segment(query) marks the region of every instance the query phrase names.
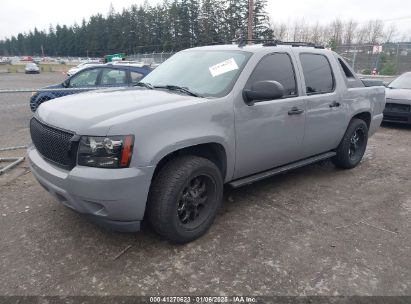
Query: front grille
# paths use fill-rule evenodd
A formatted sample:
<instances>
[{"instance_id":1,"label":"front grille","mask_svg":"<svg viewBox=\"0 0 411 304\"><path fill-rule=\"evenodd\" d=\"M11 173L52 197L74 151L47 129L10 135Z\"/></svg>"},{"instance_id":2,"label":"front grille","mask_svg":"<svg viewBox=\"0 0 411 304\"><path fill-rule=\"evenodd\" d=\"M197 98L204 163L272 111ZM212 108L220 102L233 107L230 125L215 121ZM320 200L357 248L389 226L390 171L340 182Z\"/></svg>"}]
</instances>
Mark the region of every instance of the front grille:
<instances>
[{"instance_id":1,"label":"front grille","mask_svg":"<svg viewBox=\"0 0 411 304\"><path fill-rule=\"evenodd\" d=\"M30 131L33 144L41 155L48 160L66 169L71 169L75 166L77 147L77 142L73 142L69 141L74 137L74 133L57 129L40 122L33 117L30 122Z\"/></svg>"},{"instance_id":2,"label":"front grille","mask_svg":"<svg viewBox=\"0 0 411 304\"><path fill-rule=\"evenodd\" d=\"M391 112L410 112L410 105L404 104L390 103L386 103L385 110Z\"/></svg>"}]
</instances>

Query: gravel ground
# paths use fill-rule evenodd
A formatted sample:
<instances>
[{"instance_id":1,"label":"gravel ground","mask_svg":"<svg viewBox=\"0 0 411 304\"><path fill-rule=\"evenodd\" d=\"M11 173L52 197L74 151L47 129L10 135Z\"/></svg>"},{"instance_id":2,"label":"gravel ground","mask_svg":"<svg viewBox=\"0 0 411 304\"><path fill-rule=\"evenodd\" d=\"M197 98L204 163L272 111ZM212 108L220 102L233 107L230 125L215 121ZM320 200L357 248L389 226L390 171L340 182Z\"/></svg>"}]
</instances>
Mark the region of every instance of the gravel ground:
<instances>
[{"instance_id":1,"label":"gravel ground","mask_svg":"<svg viewBox=\"0 0 411 304\"><path fill-rule=\"evenodd\" d=\"M337 170L328 161L313 165L235 190L227 188L223 207L214 225L204 237L187 245L175 246L161 239L148 228L139 233L125 234L107 231L96 226L56 202L33 178L26 163L0 177L0 295L224 295L411 295L411 128L390 125L382 128L370 139L365 158L357 168L347 171ZM3 99L3 103L21 105L12 110L0 111L0 146L28 143L27 122L30 115L27 100ZM13 85L36 87L63 80L61 74L43 74L39 75L0 75L0 87L9 88ZM11 120L6 116L15 114Z\"/></svg>"}]
</instances>

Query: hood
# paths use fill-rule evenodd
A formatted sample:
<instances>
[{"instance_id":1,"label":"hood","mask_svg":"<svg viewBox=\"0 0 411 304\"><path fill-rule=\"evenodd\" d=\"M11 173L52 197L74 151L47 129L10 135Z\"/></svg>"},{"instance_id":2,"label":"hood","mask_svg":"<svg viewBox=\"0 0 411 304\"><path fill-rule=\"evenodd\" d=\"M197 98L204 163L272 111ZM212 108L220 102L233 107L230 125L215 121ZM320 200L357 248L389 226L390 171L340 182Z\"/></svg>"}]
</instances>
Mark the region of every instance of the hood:
<instances>
[{"instance_id":1,"label":"hood","mask_svg":"<svg viewBox=\"0 0 411 304\"><path fill-rule=\"evenodd\" d=\"M43 89L50 89L59 88L63 88L65 87L61 84L63 83L58 83L60 84L56 84L44 87ZM40 90L41 92L41 89Z\"/></svg>"},{"instance_id":2,"label":"hood","mask_svg":"<svg viewBox=\"0 0 411 304\"><path fill-rule=\"evenodd\" d=\"M387 88L386 91L386 98L388 99L403 100L407 100L411 101L411 90L409 89L391 89Z\"/></svg>"},{"instance_id":3,"label":"hood","mask_svg":"<svg viewBox=\"0 0 411 304\"><path fill-rule=\"evenodd\" d=\"M200 98L182 95L178 93L156 90L149 90L142 88L115 88L111 89L99 90L62 97L42 104L38 109L36 113L38 118L48 124L63 129L75 132L80 135L87 135L106 136L111 126L117 123L123 123L128 120L135 119L142 116L169 109L188 105L198 103Z\"/></svg>"},{"instance_id":4,"label":"hood","mask_svg":"<svg viewBox=\"0 0 411 304\"><path fill-rule=\"evenodd\" d=\"M72 67L74 68L70 68L68 71L68 73L73 74L80 70L80 68L76 67Z\"/></svg>"}]
</instances>

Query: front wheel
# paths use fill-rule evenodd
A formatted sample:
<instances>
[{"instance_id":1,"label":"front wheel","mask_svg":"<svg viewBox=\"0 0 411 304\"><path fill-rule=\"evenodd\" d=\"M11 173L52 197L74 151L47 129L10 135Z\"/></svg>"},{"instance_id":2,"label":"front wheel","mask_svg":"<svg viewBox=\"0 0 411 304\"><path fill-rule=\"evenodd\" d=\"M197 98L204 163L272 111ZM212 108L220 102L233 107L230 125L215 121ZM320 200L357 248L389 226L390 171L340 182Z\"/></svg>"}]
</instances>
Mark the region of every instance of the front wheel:
<instances>
[{"instance_id":1,"label":"front wheel","mask_svg":"<svg viewBox=\"0 0 411 304\"><path fill-rule=\"evenodd\" d=\"M360 119L355 118L351 120L351 121L341 142L336 150L337 154L332 160L335 165L340 168L347 169L354 168L359 164L362 159L366 149L368 140L368 129L367 125L364 121Z\"/></svg>"},{"instance_id":2,"label":"front wheel","mask_svg":"<svg viewBox=\"0 0 411 304\"><path fill-rule=\"evenodd\" d=\"M204 158L193 156L184 156L176 159L172 160L163 167L154 180L150 192L150 198L148 208L148 218L154 230L167 239L175 243L186 243L196 239L203 235L212 224L217 214L222 201L223 189L223 181L220 171L215 164Z\"/></svg>"}]
</instances>

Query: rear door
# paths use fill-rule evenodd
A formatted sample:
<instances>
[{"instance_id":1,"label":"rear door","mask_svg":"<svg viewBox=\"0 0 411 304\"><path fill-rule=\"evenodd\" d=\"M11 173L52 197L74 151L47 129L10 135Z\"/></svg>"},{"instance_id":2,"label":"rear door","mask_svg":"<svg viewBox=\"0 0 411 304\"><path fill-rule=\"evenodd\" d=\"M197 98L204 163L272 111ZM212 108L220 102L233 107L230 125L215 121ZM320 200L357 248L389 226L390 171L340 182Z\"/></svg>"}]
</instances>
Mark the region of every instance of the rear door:
<instances>
[{"instance_id":1,"label":"rear door","mask_svg":"<svg viewBox=\"0 0 411 304\"><path fill-rule=\"evenodd\" d=\"M333 58L328 58L326 54L320 53L300 53L299 56L302 69L302 77L304 83L306 98L306 123L303 148L304 157L307 157L329 151L337 147L341 138L341 132L346 128L346 108L337 89L335 77L330 62Z\"/></svg>"},{"instance_id":2,"label":"rear door","mask_svg":"<svg viewBox=\"0 0 411 304\"><path fill-rule=\"evenodd\" d=\"M281 83L285 90L284 97L276 100L261 101L249 106L243 100L236 102L235 113L236 137L236 160L234 177L238 178L256 173L294 161L300 158L304 132L305 116L305 103L304 98L299 97L294 65L291 54L287 52L280 52L266 54L257 64L244 87L248 90L254 82L272 80Z\"/></svg>"}]
</instances>

